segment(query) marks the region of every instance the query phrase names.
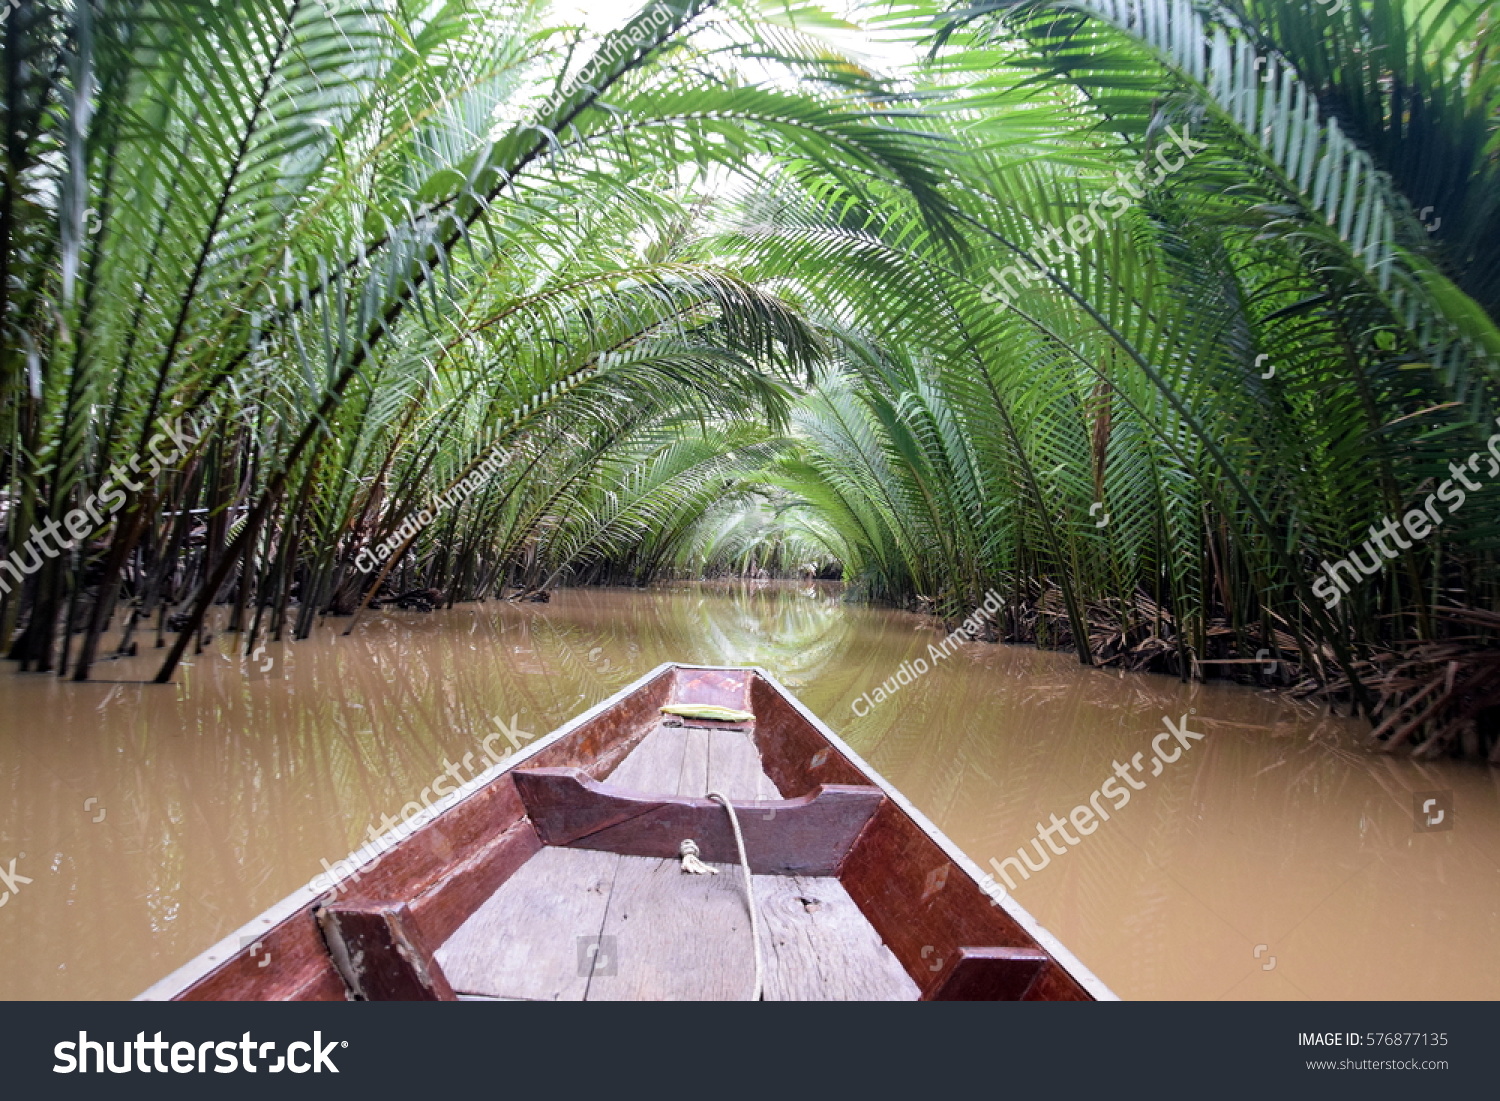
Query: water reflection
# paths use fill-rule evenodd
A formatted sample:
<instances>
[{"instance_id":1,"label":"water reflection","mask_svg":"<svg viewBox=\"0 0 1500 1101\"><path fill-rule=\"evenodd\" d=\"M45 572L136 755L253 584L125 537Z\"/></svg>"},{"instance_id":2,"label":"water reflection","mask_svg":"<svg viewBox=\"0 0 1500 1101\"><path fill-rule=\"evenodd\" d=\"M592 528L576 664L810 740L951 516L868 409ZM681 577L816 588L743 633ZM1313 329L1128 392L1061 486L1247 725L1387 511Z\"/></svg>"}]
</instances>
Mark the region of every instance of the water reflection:
<instances>
[{"instance_id":1,"label":"water reflection","mask_svg":"<svg viewBox=\"0 0 1500 1101\"><path fill-rule=\"evenodd\" d=\"M550 605L470 605L438 613L370 614L349 637L335 620L304 643L269 646L252 660L216 648L194 658L176 686L149 686L156 653L100 666L101 682L80 686L47 677L0 674L0 868L29 878L0 907L0 997L128 997L342 857L488 733L497 715L541 734L665 660L767 665L982 864L1014 854L1053 813L1064 818L1110 774L1111 764L1148 749L1165 716L1187 714L1206 737L1108 822L1015 889L1016 896L1124 997L1495 997L1500 985L1493 945L1500 930L1500 814L1493 769L1445 763L1419 765L1362 751L1354 725L1264 692L1081 669L1068 655L968 644L860 718L854 702L943 637L918 617L845 605L830 586L676 586L660 590L562 592ZM1452 790L1455 829L1416 832L1412 792Z\"/></svg>"}]
</instances>

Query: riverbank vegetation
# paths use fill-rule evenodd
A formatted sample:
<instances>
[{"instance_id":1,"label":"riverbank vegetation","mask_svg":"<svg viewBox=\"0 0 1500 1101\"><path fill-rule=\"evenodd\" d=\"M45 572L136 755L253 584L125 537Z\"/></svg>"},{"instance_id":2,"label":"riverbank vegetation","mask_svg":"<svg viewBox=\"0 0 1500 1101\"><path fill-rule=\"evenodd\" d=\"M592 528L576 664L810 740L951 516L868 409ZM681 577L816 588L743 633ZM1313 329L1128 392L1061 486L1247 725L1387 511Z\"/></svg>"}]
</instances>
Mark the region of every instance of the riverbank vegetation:
<instances>
[{"instance_id":1,"label":"riverbank vegetation","mask_svg":"<svg viewBox=\"0 0 1500 1101\"><path fill-rule=\"evenodd\" d=\"M865 56L850 24L809 6L662 0L605 34L534 5L455 0L84 0L76 4L20 2L6 21L0 453L4 534L0 627L22 669L85 678L108 652L155 640L167 681L218 605L245 650L384 600L415 606L683 576L843 576L853 595L961 618L993 589L1005 598L995 637L1071 649L1086 663L1277 682L1360 709L1386 746L1500 759L1499 617L1500 99L1496 16L1478 0L1386 0L1350 5L1164 0L876 5L852 17L888 37L880 58ZM147 478L142 451L163 427L190 423L198 441ZM112 511L83 507L111 477L134 490ZM42 551L30 536L49 521L60 534Z\"/></svg>"}]
</instances>

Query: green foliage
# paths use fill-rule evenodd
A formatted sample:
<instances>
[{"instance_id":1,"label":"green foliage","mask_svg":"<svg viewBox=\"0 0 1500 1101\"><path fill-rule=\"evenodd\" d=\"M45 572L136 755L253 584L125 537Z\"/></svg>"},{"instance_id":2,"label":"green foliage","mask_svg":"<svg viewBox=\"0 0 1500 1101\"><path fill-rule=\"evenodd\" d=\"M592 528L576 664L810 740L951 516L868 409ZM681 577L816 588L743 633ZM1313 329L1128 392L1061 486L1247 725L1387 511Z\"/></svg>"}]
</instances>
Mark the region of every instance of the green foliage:
<instances>
[{"instance_id":1,"label":"green foliage","mask_svg":"<svg viewBox=\"0 0 1500 1101\"><path fill-rule=\"evenodd\" d=\"M57 622L90 623L79 675L120 591L141 616L164 602L199 623L214 599L232 601L234 626L280 634L295 596L299 634L321 610L352 611L381 585L467 599L508 587L690 575L829 576L841 570L860 594L958 616L995 588L1007 595L1011 634L1073 647L1085 661L1141 653L1186 675L1195 662L1271 649L1360 695L1360 660L1378 647L1435 636L1444 605L1494 603L1500 526L1492 487L1331 610L1310 589L1319 567L1362 543L1370 526L1420 500L1491 438L1497 406L1500 97L1493 12L1469 0L1374 0L1340 10L1259 0L980 0L956 10L922 1L892 7L874 22L927 41L929 59L889 80L832 43L840 22L810 8L669 1L608 34L554 24L542 6L459 0L92 0L21 6L4 41L16 88L6 107L0 438L7 547L80 506L165 423L191 413L213 426L187 461L153 473L124 509L0 604L0 628L26 624L15 655L51 667Z\"/></svg>"}]
</instances>

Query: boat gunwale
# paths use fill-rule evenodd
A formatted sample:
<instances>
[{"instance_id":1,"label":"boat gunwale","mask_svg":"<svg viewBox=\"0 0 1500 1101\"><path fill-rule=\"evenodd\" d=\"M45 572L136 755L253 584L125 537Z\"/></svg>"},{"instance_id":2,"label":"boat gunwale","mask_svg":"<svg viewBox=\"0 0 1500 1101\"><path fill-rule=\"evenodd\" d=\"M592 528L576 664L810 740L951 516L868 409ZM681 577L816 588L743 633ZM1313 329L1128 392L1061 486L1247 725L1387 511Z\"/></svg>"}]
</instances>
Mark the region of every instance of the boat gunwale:
<instances>
[{"instance_id":1,"label":"boat gunwale","mask_svg":"<svg viewBox=\"0 0 1500 1101\"><path fill-rule=\"evenodd\" d=\"M579 728L679 666L666 661L536 741L509 754L467 782L413 816L409 825L399 825L344 857L346 863L362 852L367 855L358 863L350 863L348 871L336 878L322 874L331 882L325 887L314 891L310 881L272 905L134 997L136 1001L172 1000L232 961L244 951L245 937L264 933L313 906L348 880L356 879L394 847L435 824L439 818L481 792L528 759L575 732Z\"/></svg>"},{"instance_id":2,"label":"boat gunwale","mask_svg":"<svg viewBox=\"0 0 1500 1101\"><path fill-rule=\"evenodd\" d=\"M940 848L946 857L972 880L977 888L1011 918L1097 1001L1120 1001L1119 997L1016 900L1001 888L1002 898L983 887L987 878L993 880L898 789L887 780L768 671L759 666L744 666L761 677L859 771ZM683 668L719 668L723 667L687 665Z\"/></svg>"},{"instance_id":3,"label":"boat gunwale","mask_svg":"<svg viewBox=\"0 0 1500 1101\"><path fill-rule=\"evenodd\" d=\"M1118 996L1007 892L998 897L983 885L988 877L950 838L764 667L756 665L716 665L665 661L533 743L511 753L405 822L344 858L350 862L361 851L367 855L341 875L319 890L304 884L138 994L134 1001L174 1000L243 954L250 939L264 934L303 912L309 912L347 880L360 878L366 868L380 860L391 848L434 826L441 817L477 795L526 762L664 676L680 670L735 670L757 676L855 769L877 788L996 906L1003 911L1096 1001L1118 1001Z\"/></svg>"}]
</instances>

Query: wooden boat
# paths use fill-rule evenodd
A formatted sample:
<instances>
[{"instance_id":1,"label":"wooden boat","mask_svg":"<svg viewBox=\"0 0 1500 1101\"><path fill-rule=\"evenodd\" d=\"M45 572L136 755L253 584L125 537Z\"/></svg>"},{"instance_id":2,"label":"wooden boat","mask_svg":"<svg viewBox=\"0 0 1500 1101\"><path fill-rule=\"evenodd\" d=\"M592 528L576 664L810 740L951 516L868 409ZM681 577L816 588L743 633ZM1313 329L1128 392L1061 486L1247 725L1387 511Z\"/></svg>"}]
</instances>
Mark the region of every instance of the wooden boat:
<instances>
[{"instance_id":1,"label":"wooden boat","mask_svg":"<svg viewBox=\"0 0 1500 1101\"><path fill-rule=\"evenodd\" d=\"M349 864L329 889L303 888L145 992L141 998L198 1000L473 999L747 999L754 989L767 1000L1094 1000L1114 995L1009 897L987 894L979 868L764 670L665 664L550 735L515 752L433 806L429 821L371 846L372 856ZM684 874L684 841L718 874ZM696 708L707 705L743 714L704 719Z\"/></svg>"}]
</instances>

